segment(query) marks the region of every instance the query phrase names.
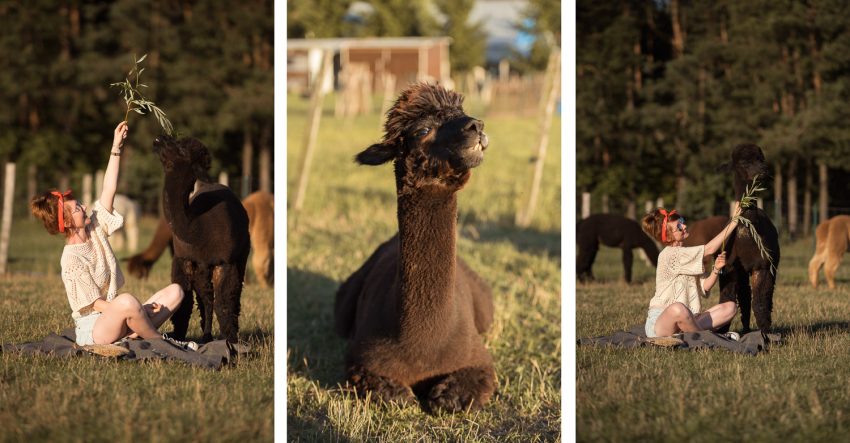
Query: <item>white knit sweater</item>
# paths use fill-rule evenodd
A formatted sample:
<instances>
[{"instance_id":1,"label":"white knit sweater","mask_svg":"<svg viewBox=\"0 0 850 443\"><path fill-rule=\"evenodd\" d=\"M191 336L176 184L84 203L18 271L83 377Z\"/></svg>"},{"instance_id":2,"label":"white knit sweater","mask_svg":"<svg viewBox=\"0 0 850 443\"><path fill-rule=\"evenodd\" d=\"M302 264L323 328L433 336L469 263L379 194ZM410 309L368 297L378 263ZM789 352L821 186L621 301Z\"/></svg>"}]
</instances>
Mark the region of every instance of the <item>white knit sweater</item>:
<instances>
[{"instance_id":1,"label":"white knit sweater","mask_svg":"<svg viewBox=\"0 0 850 443\"><path fill-rule=\"evenodd\" d=\"M113 299L124 283L124 278L107 237L123 225L123 217L117 212L109 213L98 200L92 210L91 221L88 227L89 239L85 243L65 245L61 259L61 273L74 319L92 313L94 303L98 298L105 297L107 301Z\"/></svg>"}]
</instances>

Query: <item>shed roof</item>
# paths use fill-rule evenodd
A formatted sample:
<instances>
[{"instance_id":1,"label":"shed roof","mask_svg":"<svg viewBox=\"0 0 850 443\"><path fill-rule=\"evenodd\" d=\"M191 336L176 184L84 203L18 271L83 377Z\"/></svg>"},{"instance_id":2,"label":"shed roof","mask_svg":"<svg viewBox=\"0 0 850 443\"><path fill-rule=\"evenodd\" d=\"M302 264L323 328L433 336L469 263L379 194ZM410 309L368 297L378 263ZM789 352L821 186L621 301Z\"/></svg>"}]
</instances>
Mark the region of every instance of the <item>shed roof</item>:
<instances>
[{"instance_id":1,"label":"shed roof","mask_svg":"<svg viewBox=\"0 0 850 443\"><path fill-rule=\"evenodd\" d=\"M451 43L451 38L447 37L391 37L389 38L338 38L316 39L288 39L286 45L287 49L330 49L337 50L345 48L376 49L387 48L420 48L430 46L441 43Z\"/></svg>"}]
</instances>

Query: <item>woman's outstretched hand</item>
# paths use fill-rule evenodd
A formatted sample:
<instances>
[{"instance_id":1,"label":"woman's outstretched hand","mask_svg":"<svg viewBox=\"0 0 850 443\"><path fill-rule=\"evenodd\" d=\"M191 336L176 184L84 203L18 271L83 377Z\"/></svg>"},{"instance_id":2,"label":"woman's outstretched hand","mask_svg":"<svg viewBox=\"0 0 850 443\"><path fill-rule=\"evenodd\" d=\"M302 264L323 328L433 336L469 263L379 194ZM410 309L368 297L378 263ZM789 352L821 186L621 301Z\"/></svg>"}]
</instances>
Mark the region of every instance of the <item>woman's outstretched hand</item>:
<instances>
[{"instance_id":1,"label":"woman's outstretched hand","mask_svg":"<svg viewBox=\"0 0 850 443\"><path fill-rule=\"evenodd\" d=\"M119 151L123 147L124 141L127 137L129 128L126 121L122 121L115 127L112 147L112 151Z\"/></svg>"}]
</instances>

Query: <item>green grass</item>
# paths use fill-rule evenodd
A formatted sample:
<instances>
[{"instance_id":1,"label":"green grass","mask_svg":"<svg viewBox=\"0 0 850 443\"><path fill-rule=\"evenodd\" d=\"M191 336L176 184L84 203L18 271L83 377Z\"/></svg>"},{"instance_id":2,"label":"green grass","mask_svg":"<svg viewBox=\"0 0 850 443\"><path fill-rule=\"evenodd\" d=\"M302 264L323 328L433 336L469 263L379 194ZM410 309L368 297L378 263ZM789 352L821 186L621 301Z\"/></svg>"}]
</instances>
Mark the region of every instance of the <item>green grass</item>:
<instances>
[{"instance_id":1,"label":"green grass","mask_svg":"<svg viewBox=\"0 0 850 443\"><path fill-rule=\"evenodd\" d=\"M632 350L578 346L576 352L576 421L578 441L801 441L831 441L850 430L850 390L846 381L850 374L850 319L850 270L846 265L838 270L838 290L812 289L806 281L806 267L815 247L810 237L794 242L783 242L773 313L774 329L782 334L785 343L755 357L744 356L722 351L679 351L663 348L647 348ZM618 280L622 275L619 250L602 248L593 269L599 281L592 284L578 284L576 294L576 337L604 335L644 322L648 302L654 292L654 269L636 259L634 267L637 284L628 286ZM705 307L716 304L718 295L716 287ZM736 316L731 328L741 330L740 317Z\"/></svg>"},{"instance_id":2,"label":"green grass","mask_svg":"<svg viewBox=\"0 0 850 443\"><path fill-rule=\"evenodd\" d=\"M248 283L242 294L242 314L240 318L240 337L252 347L252 354L217 372L199 369L175 362L130 363L95 357L62 359L43 356L24 356L12 353L0 353L0 441L273 441L273 291ZM49 236L34 220L15 220L10 248L9 276L0 279L0 343L14 343L38 340L51 333L74 326L63 285L59 276L59 264L63 243L59 238ZM140 281L128 275L123 290L143 300L170 282L170 259L167 253L155 266L148 281ZM140 245L148 245L157 220L147 218L142 221ZM200 337L199 314L195 310L189 330L189 337ZM118 252L119 258L129 254ZM171 330L167 323L162 330Z\"/></svg>"},{"instance_id":3,"label":"green grass","mask_svg":"<svg viewBox=\"0 0 850 443\"><path fill-rule=\"evenodd\" d=\"M554 121L537 215L528 229L518 229L512 222L532 176L530 159L537 137L538 122L532 119L483 117L491 143L483 162L459 196L459 229L458 254L486 280L493 290L496 311L494 325L484 337L497 365L498 393L479 413L430 416L417 407L382 406L352 398L338 390L343 378L344 341L333 334L333 304L337 286L364 262L374 249L397 231L395 187L391 165L376 167L356 166L352 156L380 139L378 115L341 120L333 119L330 99L326 100L305 206L299 215L290 210L288 217L287 312L288 343L287 368L287 435L292 441L560 441L560 121ZM294 198L301 156L306 107L304 101L290 95L288 117L288 198Z\"/></svg>"}]
</instances>

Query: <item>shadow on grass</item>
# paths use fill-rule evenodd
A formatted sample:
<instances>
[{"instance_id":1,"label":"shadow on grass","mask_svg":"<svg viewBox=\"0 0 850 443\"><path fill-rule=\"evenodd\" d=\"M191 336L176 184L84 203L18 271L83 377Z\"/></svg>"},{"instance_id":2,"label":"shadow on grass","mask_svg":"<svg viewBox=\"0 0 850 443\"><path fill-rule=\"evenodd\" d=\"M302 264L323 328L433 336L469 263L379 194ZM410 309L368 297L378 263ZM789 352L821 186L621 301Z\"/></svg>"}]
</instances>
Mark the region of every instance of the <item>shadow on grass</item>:
<instances>
[{"instance_id":1,"label":"shadow on grass","mask_svg":"<svg viewBox=\"0 0 850 443\"><path fill-rule=\"evenodd\" d=\"M257 328L252 328L254 329L240 331L240 339L250 342L254 342L260 344L270 343L274 336L273 332L268 331Z\"/></svg>"},{"instance_id":2,"label":"shadow on grass","mask_svg":"<svg viewBox=\"0 0 850 443\"><path fill-rule=\"evenodd\" d=\"M287 339L289 371L315 381L327 389L334 388L343 379L343 362L345 341L334 334L333 311L335 295L339 283L325 276L308 271L287 267Z\"/></svg>"},{"instance_id":3,"label":"shadow on grass","mask_svg":"<svg viewBox=\"0 0 850 443\"><path fill-rule=\"evenodd\" d=\"M561 251L561 231L542 231L532 228L524 228L516 226L510 221L505 220L494 223L476 223L473 216L466 217L462 215L461 219L463 223L460 233L463 237L476 241L492 243L507 241L513 244L516 249L521 252L535 254L545 254L551 259L560 261Z\"/></svg>"},{"instance_id":4,"label":"shadow on grass","mask_svg":"<svg viewBox=\"0 0 850 443\"><path fill-rule=\"evenodd\" d=\"M792 335L797 335L811 337L821 332L834 333L845 333L850 332L850 321L829 321L827 322L820 322L809 325L791 326L781 326L772 328L772 333L777 333L783 336Z\"/></svg>"}]
</instances>

